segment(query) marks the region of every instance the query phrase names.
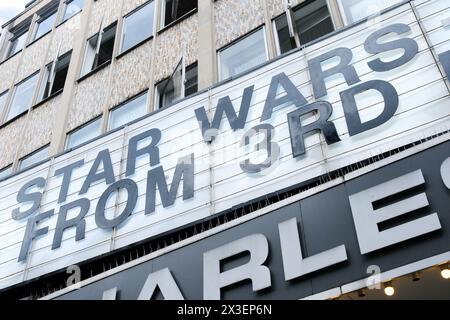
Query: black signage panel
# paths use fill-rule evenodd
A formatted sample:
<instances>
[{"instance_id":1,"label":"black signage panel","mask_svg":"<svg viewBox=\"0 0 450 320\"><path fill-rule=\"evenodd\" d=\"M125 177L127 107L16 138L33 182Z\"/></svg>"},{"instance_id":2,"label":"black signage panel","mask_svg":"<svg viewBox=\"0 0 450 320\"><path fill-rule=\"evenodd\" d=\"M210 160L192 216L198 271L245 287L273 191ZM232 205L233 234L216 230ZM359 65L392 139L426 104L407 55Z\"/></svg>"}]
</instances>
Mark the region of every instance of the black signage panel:
<instances>
[{"instance_id":1,"label":"black signage panel","mask_svg":"<svg viewBox=\"0 0 450 320\"><path fill-rule=\"evenodd\" d=\"M188 245L156 258L107 277L61 296L56 299L148 299L157 297L171 299L299 299L369 277L373 266L383 272L450 251L450 159L450 142L446 142L376 170L310 197Z\"/></svg>"}]
</instances>

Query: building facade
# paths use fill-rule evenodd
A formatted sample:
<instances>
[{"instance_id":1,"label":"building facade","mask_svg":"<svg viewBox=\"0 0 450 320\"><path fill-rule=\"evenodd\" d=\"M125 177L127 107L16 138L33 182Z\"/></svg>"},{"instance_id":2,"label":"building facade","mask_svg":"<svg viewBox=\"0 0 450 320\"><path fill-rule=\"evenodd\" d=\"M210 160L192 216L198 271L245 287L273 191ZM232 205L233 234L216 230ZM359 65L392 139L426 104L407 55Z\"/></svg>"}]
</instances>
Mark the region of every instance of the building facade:
<instances>
[{"instance_id":1,"label":"building facade","mask_svg":"<svg viewBox=\"0 0 450 320\"><path fill-rule=\"evenodd\" d=\"M450 88L450 2L446 0L377 1L327 0L39 0L30 2L24 11L2 27L0 50L0 298L153 298L157 287L164 298L209 299L246 298L275 299L377 297L377 291L366 290L371 281L391 289L394 279L438 270L449 273L445 201L449 199L448 145ZM255 269L237 268L243 257L230 264L241 272L221 272L221 261L247 251ZM182 284L183 263L191 279ZM231 286L246 279L253 285ZM137 269L147 266L154 274Z\"/></svg>"}]
</instances>

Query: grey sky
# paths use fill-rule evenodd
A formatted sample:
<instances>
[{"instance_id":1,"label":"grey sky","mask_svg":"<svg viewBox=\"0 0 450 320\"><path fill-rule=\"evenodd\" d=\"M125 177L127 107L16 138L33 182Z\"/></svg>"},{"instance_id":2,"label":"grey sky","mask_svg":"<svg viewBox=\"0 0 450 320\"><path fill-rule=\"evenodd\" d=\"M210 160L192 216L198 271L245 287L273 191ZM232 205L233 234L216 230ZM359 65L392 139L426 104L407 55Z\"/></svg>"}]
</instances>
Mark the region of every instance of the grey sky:
<instances>
[{"instance_id":1,"label":"grey sky","mask_svg":"<svg viewBox=\"0 0 450 320\"><path fill-rule=\"evenodd\" d=\"M0 0L0 25L2 25L9 20L19 13L24 9L26 3L27 3L31 0Z\"/></svg>"}]
</instances>

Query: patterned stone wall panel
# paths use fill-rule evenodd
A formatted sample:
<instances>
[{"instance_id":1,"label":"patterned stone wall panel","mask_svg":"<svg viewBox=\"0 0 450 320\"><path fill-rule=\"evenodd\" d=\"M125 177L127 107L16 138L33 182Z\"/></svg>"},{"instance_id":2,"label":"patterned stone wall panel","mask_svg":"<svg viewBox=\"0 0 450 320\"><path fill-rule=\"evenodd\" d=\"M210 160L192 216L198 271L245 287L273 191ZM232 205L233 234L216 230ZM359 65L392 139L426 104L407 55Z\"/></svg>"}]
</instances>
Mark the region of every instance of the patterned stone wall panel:
<instances>
[{"instance_id":1,"label":"patterned stone wall panel","mask_svg":"<svg viewBox=\"0 0 450 320\"><path fill-rule=\"evenodd\" d=\"M17 151L18 143L25 128L26 118L25 116L18 119L0 130L0 168L3 168L9 165L14 161L14 157Z\"/></svg>"},{"instance_id":2,"label":"patterned stone wall panel","mask_svg":"<svg viewBox=\"0 0 450 320\"><path fill-rule=\"evenodd\" d=\"M91 15L89 20L88 33L88 37L93 35L98 32L98 31L103 19L103 23L105 27L118 20L121 15L122 0L100 0L92 3L92 8Z\"/></svg>"},{"instance_id":3,"label":"patterned stone wall panel","mask_svg":"<svg viewBox=\"0 0 450 320\"><path fill-rule=\"evenodd\" d=\"M29 76L41 68L45 61L45 58L47 51L48 46L50 42L51 35L49 34L44 37L25 49L22 61L19 68L17 79L19 81Z\"/></svg>"},{"instance_id":4,"label":"patterned stone wall panel","mask_svg":"<svg viewBox=\"0 0 450 320\"><path fill-rule=\"evenodd\" d=\"M113 69L111 95L110 103L109 107L113 107L121 103L131 97L147 88L150 84L151 72L152 48L152 41L148 41L148 42L132 51L115 61Z\"/></svg>"},{"instance_id":5,"label":"patterned stone wall panel","mask_svg":"<svg viewBox=\"0 0 450 320\"><path fill-rule=\"evenodd\" d=\"M264 0L217 0L214 4L214 20L216 39L216 50L222 47L259 26L264 23Z\"/></svg>"},{"instance_id":6,"label":"patterned stone wall panel","mask_svg":"<svg viewBox=\"0 0 450 320\"><path fill-rule=\"evenodd\" d=\"M81 14L78 14L61 25L54 31L55 33L53 37L47 57L47 63L52 62L59 50L59 56L73 49L76 36L81 32Z\"/></svg>"},{"instance_id":7,"label":"patterned stone wall panel","mask_svg":"<svg viewBox=\"0 0 450 320\"><path fill-rule=\"evenodd\" d=\"M157 43L155 55L155 83L171 75L174 69L182 56L183 46L186 45L187 65L194 63L198 58L198 16L196 14L166 30L157 37Z\"/></svg>"},{"instance_id":8,"label":"patterned stone wall panel","mask_svg":"<svg viewBox=\"0 0 450 320\"><path fill-rule=\"evenodd\" d=\"M0 65L0 92L2 92L9 88L13 83L15 80L14 78L18 67L19 65L21 54L18 54L7 61Z\"/></svg>"},{"instance_id":9,"label":"patterned stone wall panel","mask_svg":"<svg viewBox=\"0 0 450 320\"><path fill-rule=\"evenodd\" d=\"M125 0L124 2L122 12L124 16L136 8L145 3L149 2L149 0ZM155 1L157 0L152 0Z\"/></svg>"},{"instance_id":10,"label":"patterned stone wall panel","mask_svg":"<svg viewBox=\"0 0 450 320\"><path fill-rule=\"evenodd\" d=\"M23 132L23 140L24 142L19 154L19 159L50 143L52 136L52 132L55 125L56 113L61 107L61 94L45 104L31 111L28 121Z\"/></svg>"},{"instance_id":11,"label":"patterned stone wall panel","mask_svg":"<svg viewBox=\"0 0 450 320\"><path fill-rule=\"evenodd\" d=\"M93 119L97 116L102 114L103 110L108 98L109 88L109 76L111 68L110 67L106 67L79 83L69 111L68 126L67 131L70 131L84 124Z\"/></svg>"}]
</instances>

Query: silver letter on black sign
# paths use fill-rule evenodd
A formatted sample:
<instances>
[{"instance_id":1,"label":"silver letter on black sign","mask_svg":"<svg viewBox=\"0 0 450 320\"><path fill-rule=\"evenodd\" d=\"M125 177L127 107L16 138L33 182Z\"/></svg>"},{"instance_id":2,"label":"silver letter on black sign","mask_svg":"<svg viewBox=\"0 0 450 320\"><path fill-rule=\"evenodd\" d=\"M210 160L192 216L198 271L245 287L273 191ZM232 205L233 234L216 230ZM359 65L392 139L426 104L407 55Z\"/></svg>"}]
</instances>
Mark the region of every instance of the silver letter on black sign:
<instances>
[{"instance_id":1,"label":"silver letter on black sign","mask_svg":"<svg viewBox=\"0 0 450 320\"><path fill-rule=\"evenodd\" d=\"M304 259L303 256L296 218L293 218L278 225L281 247L285 278L286 282L314 272L342 262L347 261L346 247L343 245Z\"/></svg>"},{"instance_id":2,"label":"silver letter on black sign","mask_svg":"<svg viewBox=\"0 0 450 320\"><path fill-rule=\"evenodd\" d=\"M422 193L408 199L374 210L374 203L415 187L426 184L421 170L418 170L374 187L360 192L349 197L361 253L366 254L413 238L441 229L441 225L437 214L435 213L426 216L383 231L379 231L379 224L422 208L428 207L429 203L426 194Z\"/></svg>"},{"instance_id":3,"label":"silver letter on black sign","mask_svg":"<svg viewBox=\"0 0 450 320\"><path fill-rule=\"evenodd\" d=\"M230 243L216 249L204 253L204 300L221 300L221 288L234 284L247 279L252 280L252 287L254 292L267 288L271 286L271 277L269 268L263 265L268 258L269 248L267 238L261 234L255 234ZM221 261L244 252L250 252L250 261L246 264L221 273Z\"/></svg>"}]
</instances>

